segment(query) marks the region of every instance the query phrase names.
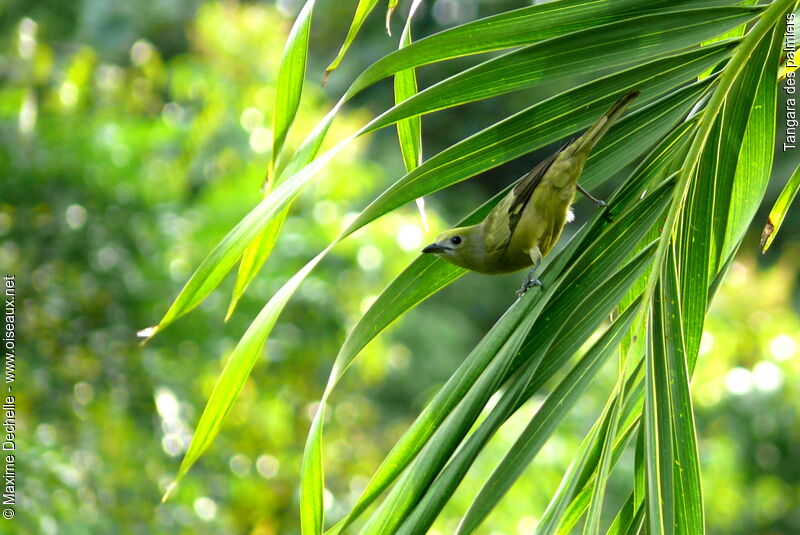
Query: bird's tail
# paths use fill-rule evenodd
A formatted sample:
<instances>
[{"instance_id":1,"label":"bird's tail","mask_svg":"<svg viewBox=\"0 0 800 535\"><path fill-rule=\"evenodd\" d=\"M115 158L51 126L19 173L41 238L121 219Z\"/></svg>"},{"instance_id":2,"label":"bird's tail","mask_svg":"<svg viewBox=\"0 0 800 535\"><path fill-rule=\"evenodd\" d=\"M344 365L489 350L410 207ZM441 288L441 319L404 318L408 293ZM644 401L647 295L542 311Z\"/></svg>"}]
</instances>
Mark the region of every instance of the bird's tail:
<instances>
[{"instance_id":1,"label":"bird's tail","mask_svg":"<svg viewBox=\"0 0 800 535\"><path fill-rule=\"evenodd\" d=\"M623 114L630 103L638 97L640 93L636 89L628 92L618 99L605 114L586 131L573 145L575 152L584 151L587 155L606 133L617 119Z\"/></svg>"}]
</instances>

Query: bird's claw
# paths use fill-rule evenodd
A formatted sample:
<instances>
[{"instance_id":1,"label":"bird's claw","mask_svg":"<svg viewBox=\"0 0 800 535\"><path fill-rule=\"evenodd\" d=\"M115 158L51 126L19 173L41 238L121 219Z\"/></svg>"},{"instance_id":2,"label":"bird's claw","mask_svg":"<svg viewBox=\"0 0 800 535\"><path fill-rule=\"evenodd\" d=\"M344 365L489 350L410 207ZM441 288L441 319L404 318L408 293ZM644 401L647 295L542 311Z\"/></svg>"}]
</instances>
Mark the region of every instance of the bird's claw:
<instances>
[{"instance_id":1,"label":"bird's claw","mask_svg":"<svg viewBox=\"0 0 800 535\"><path fill-rule=\"evenodd\" d=\"M608 204L604 201L600 199L593 199L594 204L598 207L599 207L603 208L608 206Z\"/></svg>"},{"instance_id":2,"label":"bird's claw","mask_svg":"<svg viewBox=\"0 0 800 535\"><path fill-rule=\"evenodd\" d=\"M535 286L541 288L543 283L537 278L533 278L529 275L527 275L522 285L518 291L517 289L516 295L521 298L529 289Z\"/></svg>"}]
</instances>

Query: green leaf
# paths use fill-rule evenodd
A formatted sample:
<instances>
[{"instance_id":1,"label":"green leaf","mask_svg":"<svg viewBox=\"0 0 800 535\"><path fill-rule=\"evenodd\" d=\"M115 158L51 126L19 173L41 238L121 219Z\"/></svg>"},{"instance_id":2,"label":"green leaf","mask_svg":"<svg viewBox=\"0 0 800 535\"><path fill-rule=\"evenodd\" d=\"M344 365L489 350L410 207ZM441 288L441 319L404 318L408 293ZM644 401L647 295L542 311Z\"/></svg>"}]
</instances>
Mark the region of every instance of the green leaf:
<instances>
[{"instance_id":1,"label":"green leaf","mask_svg":"<svg viewBox=\"0 0 800 535\"><path fill-rule=\"evenodd\" d=\"M422 255L413 262L380 296L358 323L345 342L334 364L323 401L359 351L376 335L404 312L462 274L463 270L437 259ZM635 174L631 180L640 182L638 188L626 184L621 188L622 194L610 197L611 208L619 215L627 207L638 203L641 193L650 184L649 180L642 182ZM507 193L505 189L469 216L456 225L461 226L480 221L496 202ZM560 307L560 316L556 316L554 311L548 312L547 318L560 318L550 323L554 325L569 324L568 317L576 308L579 302L565 301L565 306ZM569 263L569 258L580 249L579 241L576 237L559 257L565 259L553 262L553 269L559 270ZM537 378L533 386L537 387L560 368L563 362L556 362ZM624 143L615 143L608 156L612 159L624 149ZM528 347L544 343L538 338L526 341L522 353L529 352ZM582 316L581 321L598 321L608 314L605 310L600 312L597 319L593 320L587 315ZM606 223L598 212L591 224L597 226ZM632 227L641 227L638 216L634 216ZM609 237L624 233L619 226ZM443 414L445 410L440 405L435 414ZM638 209L637 214L645 214L647 207ZM605 271L596 276L598 281L603 280ZM369 498L363 498L363 508L369 503ZM574 341L573 333L563 339ZM584 297L578 292L573 294L580 299ZM603 164L603 169L610 173L609 167ZM395 467L398 463L383 463ZM385 479L389 481L395 476L389 475ZM555 331L541 330L555 335ZM546 367L553 359L545 361ZM587 233L579 233L579 238ZM321 440L321 436L314 439Z\"/></svg>"},{"instance_id":2,"label":"green leaf","mask_svg":"<svg viewBox=\"0 0 800 535\"><path fill-rule=\"evenodd\" d=\"M517 300L495 324L426 407L385 458L349 514L342 523L342 527L346 526L358 517L391 483L413 459L435 431L480 377L484 377L485 390L497 386L497 368L506 369L509 354L515 355L525 331L516 330L523 319L537 317L557 286L553 276L546 272L541 278L546 288L543 294L529 292L524 299ZM485 372L495 362L495 375ZM497 359L505 346L506 359ZM516 331L515 341L508 342Z\"/></svg>"},{"instance_id":3,"label":"green leaf","mask_svg":"<svg viewBox=\"0 0 800 535\"><path fill-rule=\"evenodd\" d=\"M676 491L676 521L675 532L687 535L702 535L704 531L703 505L698 451L695 424L690 391L690 377L684 331L686 321L681 312L681 291L678 279L678 268L673 248L668 256L662 275L662 295L654 298L654 311L653 332L659 327L665 335L667 344L658 344L669 350L664 356L668 377L671 405L669 412L669 420L672 424L674 463L671 469ZM707 296L707 287L702 293ZM657 325L658 320L662 322L662 326Z\"/></svg>"},{"instance_id":4,"label":"green leaf","mask_svg":"<svg viewBox=\"0 0 800 535\"><path fill-rule=\"evenodd\" d=\"M643 526L645 509L641 502L637 502L635 498L635 494L631 493L618 513L605 535L624 535L629 533L634 534L638 534Z\"/></svg>"},{"instance_id":5,"label":"green leaf","mask_svg":"<svg viewBox=\"0 0 800 535\"><path fill-rule=\"evenodd\" d=\"M579 490L579 477L582 472L587 469L592 461L591 455L600 439L607 431L607 421L604 414L597 420L581 443L555 494L548 505L537 527L537 535L550 535L569 530L558 530L559 526L562 522L562 517L567 510L570 503L575 503L571 510L580 512L579 516L589 504L591 493L580 493L585 496L585 500L579 500L576 496ZM563 523L571 527L579 518L572 519L566 518Z\"/></svg>"},{"instance_id":6,"label":"green leaf","mask_svg":"<svg viewBox=\"0 0 800 535\"><path fill-rule=\"evenodd\" d=\"M276 164L291 126L297 114L305 80L311 19L316 0L308 0L299 14L287 39L283 54L276 84L275 103L273 109L273 148L265 187L265 197L279 180L281 176L275 176ZM226 321L231 317L239 301L272 252L285 219L288 213L288 207L271 221L247 247L243 252L229 306L225 316Z\"/></svg>"},{"instance_id":7,"label":"green leaf","mask_svg":"<svg viewBox=\"0 0 800 535\"><path fill-rule=\"evenodd\" d=\"M222 371L216 382L193 434L192 440L174 481L178 483L196 461L210 445L218 433L223 422L229 413L257 359L261 355L267 335L271 330L286 303L307 274L324 256L327 250L321 253L301 270L271 298L252 323L228 358Z\"/></svg>"},{"instance_id":8,"label":"green leaf","mask_svg":"<svg viewBox=\"0 0 800 535\"><path fill-rule=\"evenodd\" d=\"M591 494L595 484L596 473L606 435L611 424L611 408L617 405L616 398L611 398L602 415L580 447L579 451L565 476L555 496L547 508L537 531L537 535L547 535L553 533L565 534L569 533L589 505ZM638 418L641 413L644 396L643 378L641 373L643 361L632 374L625 389L626 394L622 416L622 424L616 435L614 452L609 465L614 466L619 458L627 440L638 427ZM645 499L644 486L644 459L643 434L640 430L637 441L635 471L635 489L636 503L641 504ZM644 508L640 506L631 528L633 533L639 533L633 528L640 524L644 517ZM727 266L717 276L712 284L712 295L727 271ZM643 333L634 351L644 353L642 342L646 338ZM733 259L733 255L725 261L728 267ZM576 493L576 489L583 489L580 493Z\"/></svg>"},{"instance_id":9,"label":"green leaf","mask_svg":"<svg viewBox=\"0 0 800 535\"><path fill-rule=\"evenodd\" d=\"M397 127L399 143L406 171L409 172L415 168L422 162L421 118L417 115L397 122ZM395 102L397 104L410 98L417 94L417 81L414 69L410 68L396 73L394 78ZM411 21L421 0L414 0L411 7L400 41L400 47L408 46L411 42ZM427 221L424 206L424 197L416 200L425 229L427 231ZM387 32L388 30L388 18L393 8L391 6L387 16Z\"/></svg>"},{"instance_id":10,"label":"green leaf","mask_svg":"<svg viewBox=\"0 0 800 535\"><path fill-rule=\"evenodd\" d=\"M764 57L763 68L754 101L748 101L745 94L739 99L735 98L744 93L743 89L734 93L731 104L736 106L750 107L749 117L746 113L739 113L746 121L746 129L743 137L734 179L725 240L722 249L722 258L727 257L737 246L753 219L766 191L772 167L776 126L777 75L784 33L785 17L783 17L769 35L765 37L759 48L764 47L769 50ZM740 84L745 84L747 79L743 74Z\"/></svg>"},{"instance_id":11,"label":"green leaf","mask_svg":"<svg viewBox=\"0 0 800 535\"><path fill-rule=\"evenodd\" d=\"M707 45L722 41L731 38L735 38L743 36L745 33L747 28L744 24L729 31L719 35L703 43L703 45ZM758 1L756 0L742 0L738 5L747 6L757 5ZM699 76L703 78L712 74L713 69L710 69Z\"/></svg>"},{"instance_id":12,"label":"green leaf","mask_svg":"<svg viewBox=\"0 0 800 535\"><path fill-rule=\"evenodd\" d=\"M648 517L650 529L660 533L703 534L703 517L698 454L693 413L689 388L689 372L683 327L684 321L681 312L677 264L673 249L670 249L654 299L647 357L647 387L645 421L645 448Z\"/></svg>"},{"instance_id":13,"label":"green leaf","mask_svg":"<svg viewBox=\"0 0 800 535\"><path fill-rule=\"evenodd\" d=\"M765 253L772 243L783 222L784 218L800 187L800 165L795 170L782 190L772 209L762 232L761 243L762 253Z\"/></svg>"},{"instance_id":14,"label":"green leaf","mask_svg":"<svg viewBox=\"0 0 800 535\"><path fill-rule=\"evenodd\" d=\"M736 5L738 0L617 0L612 3L593 0L562 0L526 7L470 22L421 39L410 46L396 51L378 60L358 76L346 93L345 99L351 98L367 87L399 71L440 61L464 56L527 45L569 33L651 13L679 11L689 8L704 8Z\"/></svg>"},{"instance_id":15,"label":"green leaf","mask_svg":"<svg viewBox=\"0 0 800 535\"><path fill-rule=\"evenodd\" d=\"M288 206L310 182L318 171L326 165L352 138L348 138L280 183L272 192L246 215L222 240L201 263L184 286L157 326L147 328L138 333L140 337L149 339L180 317L191 311L215 288L241 256L244 251L271 221L284 211ZM323 122L322 129L330 125ZM306 149L311 152L313 146Z\"/></svg>"},{"instance_id":16,"label":"green leaf","mask_svg":"<svg viewBox=\"0 0 800 535\"><path fill-rule=\"evenodd\" d=\"M484 446L501 425L534 393L530 388L533 376L544 354L555 350L546 350L530 360L524 371L514 379L497 406L491 412L487 418L463 445L430 487L412 513L405 518L398 534L411 534L424 532L429 528ZM617 320L573 368L550 395L537 413L531 425L533 429L531 440L543 445L592 380L599 369L611 353L632 320L632 315L627 314ZM609 295L623 294L646 265L647 255L642 255L641 262L632 262L632 266L622 268L617 276L611 278L590 296L589 302L598 301ZM409 479L416 482L414 470L422 463L418 461L409 473ZM436 445L432 440L426 448L434 449ZM572 333L559 333L560 339ZM568 351L569 357L575 351ZM585 336L578 339L584 342ZM568 324L564 330L570 330Z\"/></svg>"},{"instance_id":17,"label":"green leaf","mask_svg":"<svg viewBox=\"0 0 800 535\"><path fill-rule=\"evenodd\" d=\"M288 212L287 207L271 221L251 243L247 246L242 255L230 303L226 313L225 322L231 317L239 301L270 255L273 249Z\"/></svg>"},{"instance_id":18,"label":"green leaf","mask_svg":"<svg viewBox=\"0 0 800 535\"><path fill-rule=\"evenodd\" d=\"M653 295L659 285L660 268L667 258L677 219L684 203L699 164L700 158L709 140L716 121L735 85L745 70L755 51L764 39L771 40L783 16L793 4L788 0L776 0L766 11L745 37L730 60L721 73L718 84L705 109L694 140L690 148L676 187L676 194L664 225L664 231L659 242L655 264L659 269L651 274L645 293L646 297ZM670 401L669 385L663 383L665 377L659 373L662 362L656 357L664 352L665 342L662 337L651 341L648 352L646 409L645 414L645 449L647 461L648 521L650 531L656 533L673 533L675 517L675 491L672 479L663 476L670 469L673 457L669 423L665 421ZM766 160L763 156L757 159L759 164ZM765 106L767 115L773 107Z\"/></svg>"},{"instance_id":19,"label":"green leaf","mask_svg":"<svg viewBox=\"0 0 800 535\"><path fill-rule=\"evenodd\" d=\"M342 346L332 368L329 379L307 437L304 458L304 466L308 463L309 470L303 470L303 483L301 487L305 493L306 487L317 489L320 496L323 488L322 471L322 420L328 397L353 360L368 342L406 311L465 273L463 269L450 264L430 255L421 255L396 278L381 294L359 321ZM459 223L461 225L473 224L482 220L494 206L508 192L507 187ZM341 529L348 524L346 519L337 526Z\"/></svg>"},{"instance_id":20,"label":"green leaf","mask_svg":"<svg viewBox=\"0 0 800 535\"><path fill-rule=\"evenodd\" d=\"M635 65L663 54L693 45L749 20L759 13L760 8L746 8L736 7L693 10L676 13L647 15L587 29L524 47L494 58L458 73L424 90L378 117L373 123L376 128L395 122L400 118L410 117L530 87L537 87L538 93L546 95L549 88L561 88L560 81L573 78L576 71L586 75L627 65Z\"/></svg>"},{"instance_id":21,"label":"green leaf","mask_svg":"<svg viewBox=\"0 0 800 535\"><path fill-rule=\"evenodd\" d=\"M670 351L683 351L683 335L680 320L671 324L679 329L680 338L676 340L670 337L676 333L668 330L666 323L668 314L664 309L663 283L659 283L654 297L655 301L649 326L650 330L646 362L646 388L644 422L648 521L650 532L669 535L675 532L675 503L676 495L672 467L676 463L672 430L673 406L672 394L666 361Z\"/></svg>"},{"instance_id":22,"label":"green leaf","mask_svg":"<svg viewBox=\"0 0 800 535\"><path fill-rule=\"evenodd\" d=\"M513 382L510 390L479 429L461 449L457 458L450 463L449 467L426 496L432 499L420 507L428 508L421 517L411 517L424 525L410 524L400 533L414 533L422 531L431 522L481 449L494 432L537 389L532 387L534 373L544 354L559 354L569 358L597 326L613 305L614 296L625 292L629 282L635 279L648 262L647 254L643 254L598 288L594 294L580 296L587 315L572 319L570 323L535 355L526 355L527 371ZM489 398L506 379L512 375L519 366L516 355L520 347L520 337L527 338L536 323L529 317L519 325L512 337L442 425L436 431L407 472L400 479L368 524L367 532L395 532L400 522L407 518L407 513L415 504L415 499L421 496L456 446L472 425ZM566 346L558 342L565 339L570 340ZM592 307L602 310L599 314L593 313Z\"/></svg>"},{"instance_id":23,"label":"green leaf","mask_svg":"<svg viewBox=\"0 0 800 535\"><path fill-rule=\"evenodd\" d=\"M323 85L325 84L329 75L337 68L359 31L364 22L376 5L378 0L359 0L354 16L347 34L343 43L337 55L327 68L323 80Z\"/></svg>"},{"instance_id":24,"label":"green leaf","mask_svg":"<svg viewBox=\"0 0 800 535\"><path fill-rule=\"evenodd\" d=\"M728 242L738 246L744 231L760 202L769 176L769 164L765 163L762 150L770 153L775 130L766 129L767 134L749 134L751 139L759 135L760 142L746 142L752 115L764 115L774 122L775 89L781 40L774 29L771 37L765 37L758 44L726 96L724 106L714 122L696 170L691 178L677 240L677 255L681 273L681 303L684 320L684 333L689 367L693 369L699 348L708 301L708 288L710 280L715 276L721 262L734 252ZM749 214L749 220L736 223L742 211Z\"/></svg>"},{"instance_id":25,"label":"green leaf","mask_svg":"<svg viewBox=\"0 0 800 535\"><path fill-rule=\"evenodd\" d=\"M602 479L601 466L605 445L611 441L613 446L608 464L610 468L616 465L631 438L639 427L639 419L643 397L642 371L643 367L641 361L626 383L624 400L620 403L617 395L613 395L608 401L601 416L597 421L593 429L599 429L584 441L573 464L565 475L557 494L551 502L542 520L541 535L548 533L566 534L570 532L591 503L592 496L598 479ZM615 407L621 407L621 422L614 437L610 437L608 433L615 417L614 412Z\"/></svg>"},{"instance_id":26,"label":"green leaf","mask_svg":"<svg viewBox=\"0 0 800 535\"><path fill-rule=\"evenodd\" d=\"M308 45L312 14L316 0L307 0L294 23L283 52L276 85L275 105L273 109L273 146L270 167L271 172L281 152L289 130L295 118L299 105L304 83L308 52Z\"/></svg>"},{"instance_id":27,"label":"green leaf","mask_svg":"<svg viewBox=\"0 0 800 535\"><path fill-rule=\"evenodd\" d=\"M389 0L385 21L385 23L387 34L391 36L391 29L390 25L391 21L391 17L396 8L399 3L399 0Z\"/></svg>"},{"instance_id":28,"label":"green leaf","mask_svg":"<svg viewBox=\"0 0 800 535\"><path fill-rule=\"evenodd\" d=\"M322 533L324 522L324 506L323 502L324 480L324 474L322 458L321 444L311 444L307 443L302 462L301 471L300 502L301 530L302 535L316 535ZM324 418L324 405L320 405L315 413L309 433L309 442L312 436L321 435Z\"/></svg>"}]
</instances>

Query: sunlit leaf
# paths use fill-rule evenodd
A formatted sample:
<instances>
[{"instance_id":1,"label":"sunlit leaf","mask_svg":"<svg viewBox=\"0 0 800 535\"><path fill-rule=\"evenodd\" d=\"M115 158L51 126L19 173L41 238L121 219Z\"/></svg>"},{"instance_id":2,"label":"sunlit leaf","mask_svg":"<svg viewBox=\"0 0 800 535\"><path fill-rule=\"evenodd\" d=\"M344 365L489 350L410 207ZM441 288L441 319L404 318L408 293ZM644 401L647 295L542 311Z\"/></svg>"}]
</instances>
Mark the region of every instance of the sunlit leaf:
<instances>
[{"instance_id":1,"label":"sunlit leaf","mask_svg":"<svg viewBox=\"0 0 800 535\"><path fill-rule=\"evenodd\" d=\"M283 52L276 85L276 98L273 110L273 145L271 159L270 170L274 169L274 164L280 154L288 132L295 118L300 103L305 77L310 29L315 0L307 0L297 17L288 38Z\"/></svg>"},{"instance_id":2,"label":"sunlit leaf","mask_svg":"<svg viewBox=\"0 0 800 535\"><path fill-rule=\"evenodd\" d=\"M417 115L397 122L397 127L399 143L406 171L409 172L420 164L422 160L421 118ZM417 94L417 83L415 70L411 68L396 73L394 79L395 105ZM400 41L400 48L411 44L411 21L421 0L414 0L411 7ZM416 200L424 227L427 232L427 220L425 211L424 198L420 198ZM393 8L392 6L387 14L387 31L388 29L388 18Z\"/></svg>"},{"instance_id":3,"label":"sunlit leaf","mask_svg":"<svg viewBox=\"0 0 800 535\"><path fill-rule=\"evenodd\" d=\"M512 382L499 403L475 432L469 438L427 491L410 515L398 519L403 522L397 533L409 535L427 530L441 510L485 445L496 431L533 393L530 388L533 376L538 368L541 357L528 363L527 368ZM525 433L529 433L529 439L543 445L589 384L608 356L612 354L614 349L633 319L632 314L623 314L592 347L553 391L539 410ZM602 296L624 293L639 273L636 269L645 267L644 261L637 267L634 262L631 270L620 269L620 277L613 277L593 295L594 301L600 301ZM415 480L414 470L421 463L417 461L410 472L409 479ZM431 442L427 448L435 448L437 443ZM562 338L573 333L559 333ZM572 354L571 348L565 353Z\"/></svg>"},{"instance_id":4,"label":"sunlit leaf","mask_svg":"<svg viewBox=\"0 0 800 535\"><path fill-rule=\"evenodd\" d=\"M227 321L232 315L239 301L251 283L271 254L288 212L288 207L268 224L266 228L247 246L242 255L233 291L225 319Z\"/></svg>"},{"instance_id":5,"label":"sunlit leaf","mask_svg":"<svg viewBox=\"0 0 800 535\"><path fill-rule=\"evenodd\" d=\"M358 76L346 93L346 98L350 98L376 82L401 70L468 55L510 48L534 43L576 31L638 16L653 13L736 5L738 0L617 0L612 3L593 0L562 0L529 6L470 22L421 39L409 46L394 52L377 61Z\"/></svg>"},{"instance_id":6,"label":"sunlit leaf","mask_svg":"<svg viewBox=\"0 0 800 535\"><path fill-rule=\"evenodd\" d=\"M223 369L216 382L198 423L195 428L191 443L184 457L176 477L178 483L197 460L208 448L218 433L222 424L229 413L256 361L260 357L268 334L274 325L285 304L308 273L324 255L324 251L291 278L261 311L245 333L227 360Z\"/></svg>"},{"instance_id":7,"label":"sunlit leaf","mask_svg":"<svg viewBox=\"0 0 800 535\"><path fill-rule=\"evenodd\" d=\"M714 8L687 12L647 15L584 30L548 40L515 50L458 73L414 95L380 116L374 123L375 128L396 121L398 117L409 117L529 87L536 87L541 94L546 94L543 84L559 87L559 82L574 76L575 71L590 74L597 71L607 71L623 66L636 65L665 53L681 49L700 42L705 38L750 20L759 12L759 8Z\"/></svg>"},{"instance_id":8,"label":"sunlit leaf","mask_svg":"<svg viewBox=\"0 0 800 535\"><path fill-rule=\"evenodd\" d=\"M327 81L327 77L336 69L354 40L367 17L377 4L378 0L359 0L354 16L347 34L343 43L337 55L327 68L323 80L323 84Z\"/></svg>"},{"instance_id":9,"label":"sunlit leaf","mask_svg":"<svg viewBox=\"0 0 800 535\"><path fill-rule=\"evenodd\" d=\"M772 209L769 214L767 222L762 232L761 243L762 252L765 252L769 248L781 226L787 212L797 193L800 188L800 166L798 166L782 190Z\"/></svg>"}]
</instances>

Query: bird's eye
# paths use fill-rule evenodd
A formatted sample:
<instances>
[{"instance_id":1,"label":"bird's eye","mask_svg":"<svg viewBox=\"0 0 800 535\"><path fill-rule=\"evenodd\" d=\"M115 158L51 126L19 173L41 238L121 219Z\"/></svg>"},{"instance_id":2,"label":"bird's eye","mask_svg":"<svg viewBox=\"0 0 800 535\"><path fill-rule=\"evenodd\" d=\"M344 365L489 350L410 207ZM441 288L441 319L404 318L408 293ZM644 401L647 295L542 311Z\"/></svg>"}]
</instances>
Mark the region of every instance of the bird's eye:
<instances>
[{"instance_id":1,"label":"bird's eye","mask_svg":"<svg viewBox=\"0 0 800 535\"><path fill-rule=\"evenodd\" d=\"M455 245L459 245L462 241L462 238L459 236L453 236L450 240L451 243Z\"/></svg>"}]
</instances>

